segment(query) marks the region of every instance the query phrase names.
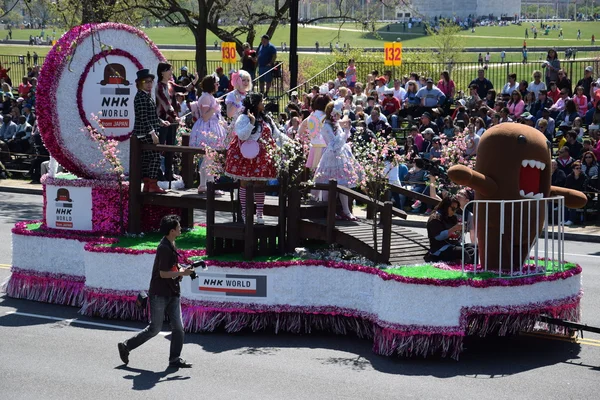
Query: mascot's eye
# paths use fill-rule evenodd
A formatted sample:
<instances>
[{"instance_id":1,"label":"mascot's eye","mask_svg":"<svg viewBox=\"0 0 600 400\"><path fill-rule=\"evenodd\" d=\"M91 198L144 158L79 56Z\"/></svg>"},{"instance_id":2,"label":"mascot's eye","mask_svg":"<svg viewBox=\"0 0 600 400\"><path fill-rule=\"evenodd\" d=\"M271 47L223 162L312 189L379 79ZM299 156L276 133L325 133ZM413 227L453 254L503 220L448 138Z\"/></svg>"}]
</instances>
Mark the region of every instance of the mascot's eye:
<instances>
[{"instance_id":1,"label":"mascot's eye","mask_svg":"<svg viewBox=\"0 0 600 400\"><path fill-rule=\"evenodd\" d=\"M523 135L519 135L517 139L518 143L521 144L526 144L527 142L527 140L525 136Z\"/></svg>"}]
</instances>

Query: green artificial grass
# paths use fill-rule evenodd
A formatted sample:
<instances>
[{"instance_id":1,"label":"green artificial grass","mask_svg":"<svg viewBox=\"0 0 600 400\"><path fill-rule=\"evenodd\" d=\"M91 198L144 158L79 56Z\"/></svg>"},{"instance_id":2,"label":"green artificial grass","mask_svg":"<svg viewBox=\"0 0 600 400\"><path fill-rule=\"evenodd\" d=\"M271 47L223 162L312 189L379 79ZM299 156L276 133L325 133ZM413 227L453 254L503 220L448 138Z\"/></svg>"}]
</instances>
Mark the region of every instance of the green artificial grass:
<instances>
[{"instance_id":1,"label":"green artificial grass","mask_svg":"<svg viewBox=\"0 0 600 400\"><path fill-rule=\"evenodd\" d=\"M35 231L40 230L42 223L40 222L38 223L34 223L28 224L26 225L26 229L30 231Z\"/></svg>"},{"instance_id":2,"label":"green artificial grass","mask_svg":"<svg viewBox=\"0 0 600 400\"><path fill-rule=\"evenodd\" d=\"M142 236L137 236L133 237L127 236L122 236L118 237L119 242L105 246L115 248L124 248L138 250L155 250L163 237L162 233L154 232L152 233L147 233ZM204 249L206 245L206 227L195 226L192 230L184 232L176 239L177 248L184 250L191 250Z\"/></svg>"},{"instance_id":3,"label":"green artificial grass","mask_svg":"<svg viewBox=\"0 0 600 400\"><path fill-rule=\"evenodd\" d=\"M383 271L392 274L410 278L427 279L456 280L464 280L468 279L479 280L498 278L498 274L491 272L481 272L476 274L472 272L465 272L453 270L446 270L437 268L429 264L424 265L395 267L382 269ZM564 266L565 271L576 267L576 265L572 263L566 263ZM550 268L546 274L547 276L554 273ZM557 262L553 261L552 263L557 267ZM528 263L533 263L535 260L529 260ZM501 278L508 278L504 276Z\"/></svg>"},{"instance_id":4,"label":"green artificial grass","mask_svg":"<svg viewBox=\"0 0 600 400\"><path fill-rule=\"evenodd\" d=\"M191 260L211 260L227 262L245 262L250 261L244 259L242 254L227 254L219 256L211 256L213 257L206 256L190 257ZM250 262L268 262L291 261L297 261L302 260L302 258L291 256L285 256L275 255L273 256L261 256L253 258Z\"/></svg>"}]
</instances>

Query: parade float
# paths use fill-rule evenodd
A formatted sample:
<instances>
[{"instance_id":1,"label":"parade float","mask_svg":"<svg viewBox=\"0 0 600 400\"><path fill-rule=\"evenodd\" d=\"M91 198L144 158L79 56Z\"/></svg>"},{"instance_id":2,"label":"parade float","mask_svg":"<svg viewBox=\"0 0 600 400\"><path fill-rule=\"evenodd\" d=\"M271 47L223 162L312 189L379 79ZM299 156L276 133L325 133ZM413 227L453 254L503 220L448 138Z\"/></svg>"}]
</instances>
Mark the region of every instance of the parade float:
<instances>
[{"instance_id":1,"label":"parade float","mask_svg":"<svg viewBox=\"0 0 600 400\"><path fill-rule=\"evenodd\" d=\"M323 330L341 334L351 333L373 341L373 352L384 355L421 356L436 354L458 358L466 335L498 335L549 328L538 322L541 315L579 321L582 291L580 267L563 259L561 214L531 223L531 213L526 213L527 233L538 239L524 241L523 258L504 257L504 263L470 265L421 262L415 265L382 264L359 257L346 257L343 250L307 242L284 253L244 259L240 253L207 256L207 243L213 243L211 231L203 224L192 225L177 241L184 263L202 259L209 267L194 280L187 278L181 283L183 324L188 332L258 330L304 333ZM12 230L12 273L4 290L12 297L78 307L83 315L106 318L145 320L148 312L134 307L138 291L147 290L159 235L152 232L163 215L179 211L175 208L145 203L140 225L142 233L123 234L122 229L129 224L132 196L137 199L141 192L111 176L101 164L103 153L85 131L89 116L110 105L101 116L109 134L120 139L119 151L124 165L129 165L129 142L133 125L133 88L130 77L143 67L153 70L164 57L142 32L125 25L108 23L76 27L64 35L50 52L39 79L38 112L41 133L51 155L71 173L44 177L44 218L40 221L19 221ZM562 200L512 198L507 201L535 202L534 207L545 209ZM502 243L508 233L503 231L497 243L501 249L492 254L502 254ZM327 228L327 240L336 242L335 230ZM415 235L409 240L426 242L426 237ZM457 180L474 179L459 171ZM550 169L536 175L542 182ZM490 215L476 212L481 221ZM288 220L287 229L298 226ZM501 229L501 222L488 225Z\"/></svg>"}]
</instances>

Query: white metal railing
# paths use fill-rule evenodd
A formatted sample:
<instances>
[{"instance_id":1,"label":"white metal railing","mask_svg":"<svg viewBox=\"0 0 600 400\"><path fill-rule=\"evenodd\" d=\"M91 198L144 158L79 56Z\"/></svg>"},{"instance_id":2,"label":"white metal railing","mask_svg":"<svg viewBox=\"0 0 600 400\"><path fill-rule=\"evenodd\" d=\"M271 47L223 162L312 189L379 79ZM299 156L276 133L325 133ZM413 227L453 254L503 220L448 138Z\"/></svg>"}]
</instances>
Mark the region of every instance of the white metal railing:
<instances>
[{"instance_id":1,"label":"white metal railing","mask_svg":"<svg viewBox=\"0 0 600 400\"><path fill-rule=\"evenodd\" d=\"M472 218L468 221L464 212L462 224L463 235L469 232L470 228L474 229L477 240L484 243L475 243L473 258L473 273L496 272L500 276L522 276L544 274L548 272L564 271L564 219L565 209L564 196L550 198L511 200L476 200L469 202L465 208L472 211ZM462 257L462 270L465 271L465 246L463 246ZM497 233L498 242L490 242ZM478 234L478 228L483 230L482 235Z\"/></svg>"}]
</instances>

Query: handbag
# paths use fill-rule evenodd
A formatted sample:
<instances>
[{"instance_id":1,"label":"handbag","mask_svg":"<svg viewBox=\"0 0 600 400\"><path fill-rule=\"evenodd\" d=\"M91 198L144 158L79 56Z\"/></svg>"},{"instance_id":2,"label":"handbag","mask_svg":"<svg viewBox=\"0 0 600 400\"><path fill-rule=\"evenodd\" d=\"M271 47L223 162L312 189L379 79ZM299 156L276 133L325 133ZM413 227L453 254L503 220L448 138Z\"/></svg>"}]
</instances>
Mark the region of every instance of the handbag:
<instances>
[{"instance_id":1,"label":"handbag","mask_svg":"<svg viewBox=\"0 0 600 400\"><path fill-rule=\"evenodd\" d=\"M148 300L148 294L144 291L140 291L136 299L135 305L137 309L141 310L145 310L147 306Z\"/></svg>"},{"instance_id":2,"label":"handbag","mask_svg":"<svg viewBox=\"0 0 600 400\"><path fill-rule=\"evenodd\" d=\"M240 151L243 157L247 159L253 159L257 157L259 153L260 149L258 142L255 140L246 140L246 141L240 143Z\"/></svg>"}]
</instances>

